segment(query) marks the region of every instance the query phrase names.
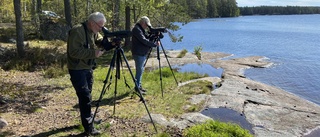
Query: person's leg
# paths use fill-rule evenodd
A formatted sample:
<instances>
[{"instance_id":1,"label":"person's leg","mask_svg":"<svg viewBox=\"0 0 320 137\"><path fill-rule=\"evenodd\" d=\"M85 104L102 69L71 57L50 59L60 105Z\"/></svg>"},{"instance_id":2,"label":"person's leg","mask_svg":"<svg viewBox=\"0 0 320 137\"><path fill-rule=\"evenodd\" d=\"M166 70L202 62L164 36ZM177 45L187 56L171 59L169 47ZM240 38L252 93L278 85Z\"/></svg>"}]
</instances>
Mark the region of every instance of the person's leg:
<instances>
[{"instance_id":1,"label":"person's leg","mask_svg":"<svg viewBox=\"0 0 320 137\"><path fill-rule=\"evenodd\" d=\"M142 76L144 71L144 65L146 58L146 56L143 56L133 55L133 58L135 62L136 72L135 76L136 82L138 87L141 87Z\"/></svg>"},{"instance_id":2,"label":"person's leg","mask_svg":"<svg viewBox=\"0 0 320 137\"><path fill-rule=\"evenodd\" d=\"M92 91L93 81L94 83L93 76L93 70L87 70L86 77L87 82L89 91L90 91L90 95Z\"/></svg>"},{"instance_id":3,"label":"person's leg","mask_svg":"<svg viewBox=\"0 0 320 137\"><path fill-rule=\"evenodd\" d=\"M91 124L92 123L91 112L91 106L90 104L91 100L91 96L92 82L93 84L92 77L92 71L88 70L69 70L69 73L71 77L71 81L78 97L79 105L81 120L83 126L85 130L86 133L91 132L91 131L93 127Z\"/></svg>"}]
</instances>

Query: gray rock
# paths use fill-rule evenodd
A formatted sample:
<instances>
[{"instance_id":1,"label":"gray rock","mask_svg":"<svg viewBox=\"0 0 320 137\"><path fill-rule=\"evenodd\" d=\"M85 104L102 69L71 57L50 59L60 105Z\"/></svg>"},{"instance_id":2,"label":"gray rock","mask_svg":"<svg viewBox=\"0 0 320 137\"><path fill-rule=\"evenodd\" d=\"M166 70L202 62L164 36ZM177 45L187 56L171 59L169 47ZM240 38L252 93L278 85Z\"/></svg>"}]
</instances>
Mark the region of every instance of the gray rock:
<instances>
[{"instance_id":1,"label":"gray rock","mask_svg":"<svg viewBox=\"0 0 320 137\"><path fill-rule=\"evenodd\" d=\"M204 115L200 113L185 113L187 114L183 114L181 117L182 119L187 120L192 123L197 124L203 123L208 120L211 119L211 118Z\"/></svg>"},{"instance_id":2,"label":"gray rock","mask_svg":"<svg viewBox=\"0 0 320 137\"><path fill-rule=\"evenodd\" d=\"M0 129L2 129L8 125L8 122L4 119L0 118Z\"/></svg>"},{"instance_id":3,"label":"gray rock","mask_svg":"<svg viewBox=\"0 0 320 137\"><path fill-rule=\"evenodd\" d=\"M210 96L209 96L205 94L198 94L200 95L195 95L190 98L189 101L191 104L198 104L202 102L207 100Z\"/></svg>"},{"instance_id":4,"label":"gray rock","mask_svg":"<svg viewBox=\"0 0 320 137\"><path fill-rule=\"evenodd\" d=\"M166 126L170 124L164 116L160 114L150 114L152 118L153 122L154 122L161 125ZM149 115L145 115L142 119L142 121L149 123L151 123L151 121Z\"/></svg>"},{"instance_id":5,"label":"gray rock","mask_svg":"<svg viewBox=\"0 0 320 137\"><path fill-rule=\"evenodd\" d=\"M220 58L228 57L228 54L205 53L201 61L196 59L196 56L189 53L184 58L176 58L172 61L170 60L171 65L179 65L191 63L203 63L210 64L216 68L221 68L224 70L222 80L221 82L222 86L212 91L210 95L195 95L191 98L189 100L191 104L197 104L205 100L205 107L212 108L216 108L225 107L236 111L244 115L247 121L253 125L254 136L259 137L268 137L272 136L279 137L299 137L320 132L319 130L320 106L283 90L281 89L248 79L244 75L243 70L254 67L261 68L270 66L272 63L267 61L265 57L256 56L232 59L227 59L221 60ZM178 127L182 129L186 128L195 124L203 123L207 118L202 116L198 113L186 114L182 115L180 119L172 119L169 121L169 125ZM157 60L154 58L149 60L147 66L151 67L155 67L154 64ZM180 52L167 52L170 57L174 57ZM191 81L179 84L180 86L195 81ZM162 65L167 66L163 59Z\"/></svg>"}]
</instances>

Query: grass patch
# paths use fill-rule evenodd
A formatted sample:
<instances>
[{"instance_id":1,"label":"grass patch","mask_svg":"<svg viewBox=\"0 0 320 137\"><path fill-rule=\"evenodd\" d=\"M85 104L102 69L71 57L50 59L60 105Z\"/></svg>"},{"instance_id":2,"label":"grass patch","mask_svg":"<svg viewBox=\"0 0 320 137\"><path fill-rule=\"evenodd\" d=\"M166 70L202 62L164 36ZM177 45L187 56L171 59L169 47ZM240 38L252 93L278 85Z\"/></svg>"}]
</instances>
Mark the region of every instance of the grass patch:
<instances>
[{"instance_id":1,"label":"grass patch","mask_svg":"<svg viewBox=\"0 0 320 137\"><path fill-rule=\"evenodd\" d=\"M206 122L205 123L193 126L184 130L184 136L187 137L252 137L254 136L250 134L248 130L242 129L239 125L231 123L225 123L217 121L210 120Z\"/></svg>"},{"instance_id":2,"label":"grass patch","mask_svg":"<svg viewBox=\"0 0 320 137\"><path fill-rule=\"evenodd\" d=\"M148 90L147 95L144 96L145 100L147 100L147 104L149 108L152 113L162 114L169 117L176 117L186 112L186 110L183 110L183 106L187 105L186 100L194 94L203 93L209 93L212 83L208 82L197 82L193 83L189 86L177 87L173 76L171 72L170 68L162 68L163 98L160 85L161 81L160 80L159 69L151 72L145 72L143 76L143 80L142 84L144 88ZM138 118L146 114L145 106L140 103L136 103L139 99L134 93L133 89L134 85L133 81L128 70L122 70L120 75L120 79L117 80L117 98L116 103L122 105L116 105L116 115L125 118ZM103 104L108 104L107 110L113 111L113 102L115 87L115 80L114 73L109 75L113 77L112 80L105 81L108 70L109 69L98 67L94 73L96 81L95 80L94 87L93 98L99 98L103 86L107 87L110 83L109 82L111 81L110 90L107 90L103 100ZM192 79L204 77L206 75L202 75L194 73L180 73L174 72L176 77L180 81L187 81ZM131 88L126 87L126 82ZM106 86L103 82L107 82ZM202 89L199 93L198 89Z\"/></svg>"},{"instance_id":3,"label":"grass patch","mask_svg":"<svg viewBox=\"0 0 320 137\"><path fill-rule=\"evenodd\" d=\"M207 81L199 81L191 83L190 83L181 87L180 90L184 91L185 94L192 94L190 95L197 94L210 94L210 93L214 88L211 82Z\"/></svg>"}]
</instances>

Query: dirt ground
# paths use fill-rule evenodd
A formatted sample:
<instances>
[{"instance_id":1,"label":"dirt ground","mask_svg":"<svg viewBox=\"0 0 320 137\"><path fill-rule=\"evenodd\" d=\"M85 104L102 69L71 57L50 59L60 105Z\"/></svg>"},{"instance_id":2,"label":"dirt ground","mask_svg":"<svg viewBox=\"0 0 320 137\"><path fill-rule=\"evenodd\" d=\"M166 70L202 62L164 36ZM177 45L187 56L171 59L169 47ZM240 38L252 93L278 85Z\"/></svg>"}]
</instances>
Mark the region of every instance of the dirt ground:
<instances>
[{"instance_id":1,"label":"dirt ground","mask_svg":"<svg viewBox=\"0 0 320 137\"><path fill-rule=\"evenodd\" d=\"M74 130L79 129L80 123L79 110L77 106L77 98L74 93L70 93L64 92L64 89L71 88L71 84L65 84L69 86L62 87L52 84L52 80L44 78L41 72L4 71L0 67L0 117L6 120L10 124L3 129L0 129L0 136L33 136L37 137L48 136L83 136L80 130ZM111 136L134 136L142 134L147 136L151 136L156 134L151 123L146 123L139 120L141 119L124 119L114 116L111 117L109 113L101 111L97 112L97 118L101 118L102 122L100 125L99 130ZM158 128L158 133L164 132L172 136L182 136L181 131L177 129L164 127L161 131ZM106 126L108 122L110 126L106 127ZM11 91L8 93L5 91ZM93 113L95 108L93 107Z\"/></svg>"},{"instance_id":2,"label":"dirt ground","mask_svg":"<svg viewBox=\"0 0 320 137\"><path fill-rule=\"evenodd\" d=\"M10 72L1 70L1 83L0 85L2 89L9 88L15 91L24 90L20 97L18 98L11 99L7 96L0 95L0 101L1 105L0 110L1 114L0 117L4 118L9 124L8 126L4 128L1 132L11 136L59 136L62 132L68 136L82 136L80 130L72 130L79 128L80 119L78 109L76 106L77 102L77 98L73 95L69 93L67 94L63 92L64 87L58 87L48 84L41 84L44 83L50 83L48 79L44 79L40 72ZM109 113L99 112L98 113L102 119L102 123L110 123L111 127L100 128L100 131L108 133L112 136L123 136L124 134L132 136L136 133L143 133L148 136L156 135L155 130L145 130L153 124L143 122L137 119L123 119L116 117L111 117ZM176 129L168 128L164 131L172 136L181 136L181 132ZM8 87L9 83L15 85L15 87ZM28 91L24 89L34 89ZM36 108L42 108L39 110Z\"/></svg>"}]
</instances>

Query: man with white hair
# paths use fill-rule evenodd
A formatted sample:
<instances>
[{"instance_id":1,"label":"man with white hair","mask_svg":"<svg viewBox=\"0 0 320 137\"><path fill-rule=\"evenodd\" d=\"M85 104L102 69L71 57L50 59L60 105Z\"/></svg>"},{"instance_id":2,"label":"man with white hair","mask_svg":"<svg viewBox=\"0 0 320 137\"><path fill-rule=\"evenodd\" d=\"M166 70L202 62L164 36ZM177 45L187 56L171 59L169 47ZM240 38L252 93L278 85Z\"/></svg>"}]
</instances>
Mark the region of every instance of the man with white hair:
<instances>
[{"instance_id":1,"label":"man with white hair","mask_svg":"<svg viewBox=\"0 0 320 137\"><path fill-rule=\"evenodd\" d=\"M106 22L106 18L101 12L96 12L89 15L88 20L84 22L73 27L69 32L67 44L67 64L70 76L70 79L75 90L78 98L81 120L86 135L97 135L101 133L93 127L93 117L91 111L91 94L93 82L93 70L95 67L95 59L101 56L105 51L95 47L97 46L101 46L101 44L96 44L101 42L104 38L97 32L100 32L104 26ZM106 42L103 46L113 47L111 42ZM108 49L104 48L105 50L109 50L112 48Z\"/></svg>"}]
</instances>

